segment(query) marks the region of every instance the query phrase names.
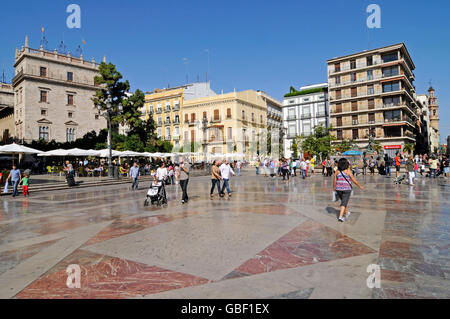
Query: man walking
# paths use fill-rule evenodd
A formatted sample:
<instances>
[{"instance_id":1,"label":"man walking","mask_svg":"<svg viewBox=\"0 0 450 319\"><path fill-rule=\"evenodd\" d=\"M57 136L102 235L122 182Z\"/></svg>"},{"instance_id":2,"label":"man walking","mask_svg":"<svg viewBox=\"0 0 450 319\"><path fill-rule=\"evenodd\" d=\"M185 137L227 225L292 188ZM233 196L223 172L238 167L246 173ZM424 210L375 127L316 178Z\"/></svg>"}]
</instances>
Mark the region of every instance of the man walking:
<instances>
[{"instance_id":1,"label":"man walking","mask_svg":"<svg viewBox=\"0 0 450 319\"><path fill-rule=\"evenodd\" d=\"M396 169L396 178L400 177L399 176L401 164L400 159L399 153L397 152L394 160L395 164L394 162Z\"/></svg>"},{"instance_id":2,"label":"man walking","mask_svg":"<svg viewBox=\"0 0 450 319\"><path fill-rule=\"evenodd\" d=\"M224 160L223 164L219 167L221 175L222 178L224 182L222 186L221 193L223 197L225 194L224 192L226 187L227 192L229 197L231 197L231 190L229 184L229 182L230 174L235 175L235 173L227 162L227 160Z\"/></svg>"},{"instance_id":3,"label":"man walking","mask_svg":"<svg viewBox=\"0 0 450 319\"><path fill-rule=\"evenodd\" d=\"M217 186L218 192L220 197L222 197L221 191L220 188L220 181L222 178L220 174L220 168L219 170L220 160L215 160L213 163L213 165L211 171L212 175L211 176L212 186L210 192L210 196L212 200L213 196L213 194L216 184Z\"/></svg>"},{"instance_id":4,"label":"man walking","mask_svg":"<svg viewBox=\"0 0 450 319\"><path fill-rule=\"evenodd\" d=\"M406 169L408 173L409 185L412 186L414 185L414 179L415 175L414 168L414 162L412 154L411 156L410 154L409 158L406 163Z\"/></svg>"},{"instance_id":5,"label":"man walking","mask_svg":"<svg viewBox=\"0 0 450 319\"><path fill-rule=\"evenodd\" d=\"M18 196L18 189L17 191L18 186L21 181L21 173L19 169L17 169L16 165L13 165L9 175L7 179L7 182L10 178L13 185L13 190L12 197Z\"/></svg>"},{"instance_id":6,"label":"man walking","mask_svg":"<svg viewBox=\"0 0 450 319\"><path fill-rule=\"evenodd\" d=\"M389 155L387 154L385 154L385 168L386 176L391 176L391 169L392 161Z\"/></svg>"},{"instance_id":7,"label":"man walking","mask_svg":"<svg viewBox=\"0 0 450 319\"><path fill-rule=\"evenodd\" d=\"M187 191L187 187L189 180L189 178L190 164L185 162L184 158L181 158L179 169L180 172L179 179L180 186L182 190L182 199L181 203L183 204L187 203L189 199L188 196Z\"/></svg>"},{"instance_id":8,"label":"man walking","mask_svg":"<svg viewBox=\"0 0 450 319\"><path fill-rule=\"evenodd\" d=\"M237 175L240 176L241 176L240 171L241 173L241 162L238 160L236 164L237 171Z\"/></svg>"},{"instance_id":9,"label":"man walking","mask_svg":"<svg viewBox=\"0 0 450 319\"><path fill-rule=\"evenodd\" d=\"M135 161L133 165L130 169L129 174L129 175L132 182L132 190L136 189L137 191L138 189L139 182L140 176L140 171L137 163Z\"/></svg>"}]
</instances>

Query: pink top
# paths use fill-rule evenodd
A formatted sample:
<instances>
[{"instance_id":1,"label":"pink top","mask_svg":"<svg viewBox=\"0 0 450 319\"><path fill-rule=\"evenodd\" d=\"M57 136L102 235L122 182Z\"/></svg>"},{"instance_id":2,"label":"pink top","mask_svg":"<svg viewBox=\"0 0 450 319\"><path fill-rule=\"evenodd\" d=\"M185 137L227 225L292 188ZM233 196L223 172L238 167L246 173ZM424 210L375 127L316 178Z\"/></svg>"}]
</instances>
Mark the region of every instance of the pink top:
<instances>
[{"instance_id":1,"label":"pink top","mask_svg":"<svg viewBox=\"0 0 450 319\"><path fill-rule=\"evenodd\" d=\"M350 177L347 174L339 172L337 175L336 186L336 190L341 191L345 191L352 190L351 181ZM344 177L345 175L345 179Z\"/></svg>"}]
</instances>

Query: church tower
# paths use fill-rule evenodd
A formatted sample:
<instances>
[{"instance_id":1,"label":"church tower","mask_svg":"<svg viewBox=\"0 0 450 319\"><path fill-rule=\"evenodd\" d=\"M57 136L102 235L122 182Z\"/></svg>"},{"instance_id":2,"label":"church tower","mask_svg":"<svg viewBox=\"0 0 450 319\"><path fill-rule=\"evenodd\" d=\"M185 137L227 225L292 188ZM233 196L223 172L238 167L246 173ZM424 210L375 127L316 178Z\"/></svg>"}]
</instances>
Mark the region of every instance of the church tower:
<instances>
[{"instance_id":1,"label":"church tower","mask_svg":"<svg viewBox=\"0 0 450 319\"><path fill-rule=\"evenodd\" d=\"M437 152L439 148L439 117L437 99L435 95L435 91L433 87L430 86L428 90L429 95L428 96L429 111L429 115L431 130L430 143L431 149L433 153L437 153Z\"/></svg>"},{"instance_id":2,"label":"church tower","mask_svg":"<svg viewBox=\"0 0 450 319\"><path fill-rule=\"evenodd\" d=\"M437 99L435 95L435 91L433 87L429 86L431 87L428 90L429 95L428 97L429 101L430 121L431 126L437 131L439 131L439 117Z\"/></svg>"}]
</instances>

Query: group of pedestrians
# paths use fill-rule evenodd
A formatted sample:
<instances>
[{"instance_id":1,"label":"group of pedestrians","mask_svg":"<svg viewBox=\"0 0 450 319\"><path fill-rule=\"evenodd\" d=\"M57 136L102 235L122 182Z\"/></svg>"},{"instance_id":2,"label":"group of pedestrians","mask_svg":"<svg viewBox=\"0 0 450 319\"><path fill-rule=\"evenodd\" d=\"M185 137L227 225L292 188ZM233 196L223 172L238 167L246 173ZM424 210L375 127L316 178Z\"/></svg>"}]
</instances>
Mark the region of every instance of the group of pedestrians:
<instances>
[{"instance_id":1,"label":"group of pedestrians","mask_svg":"<svg viewBox=\"0 0 450 319\"><path fill-rule=\"evenodd\" d=\"M211 170L211 180L212 184L210 194L211 200L214 196L214 191L217 186L217 188L219 197L225 197L225 188L227 192L229 198L232 194L229 181L231 176L235 175L234 171L230 164L225 159L222 164L221 160L214 160ZM240 173L240 165L238 169ZM222 187L221 185L221 181L223 181Z\"/></svg>"},{"instance_id":2,"label":"group of pedestrians","mask_svg":"<svg viewBox=\"0 0 450 319\"><path fill-rule=\"evenodd\" d=\"M298 170L300 175L304 180L308 175L310 171L310 175L314 175L315 163L315 158L308 159L304 158L296 159L283 157L279 160L267 159L262 160L258 160L255 164L256 170L256 175L264 175L265 177L269 176L273 178L277 176L282 177L284 181L289 181L290 177L297 177L297 172Z\"/></svg>"},{"instance_id":3,"label":"group of pedestrians","mask_svg":"<svg viewBox=\"0 0 450 319\"><path fill-rule=\"evenodd\" d=\"M161 162L160 166L155 170L154 169L151 173L155 181L164 183L166 185L175 185L179 184L182 191L182 196L181 203L184 204L189 201L189 197L187 192L187 188L188 184L191 165L186 162L184 158L181 158L179 164L174 164L170 163L169 168L165 162ZM132 186L132 190L139 190L139 181L141 178L141 171L137 162L134 162L132 166L129 171L129 177L131 181Z\"/></svg>"}]
</instances>

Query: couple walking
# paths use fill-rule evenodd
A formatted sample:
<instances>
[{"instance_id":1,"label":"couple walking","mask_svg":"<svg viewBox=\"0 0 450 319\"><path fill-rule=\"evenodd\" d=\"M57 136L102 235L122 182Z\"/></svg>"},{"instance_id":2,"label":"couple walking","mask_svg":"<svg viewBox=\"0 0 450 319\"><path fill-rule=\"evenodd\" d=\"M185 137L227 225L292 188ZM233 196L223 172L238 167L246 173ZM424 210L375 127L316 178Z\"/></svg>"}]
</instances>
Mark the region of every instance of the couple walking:
<instances>
[{"instance_id":1,"label":"couple walking","mask_svg":"<svg viewBox=\"0 0 450 319\"><path fill-rule=\"evenodd\" d=\"M225 160L221 165L221 160L215 160L212 167L212 176L211 174L212 186L210 192L210 197L213 198L214 190L217 184L218 193L220 197L226 196L224 192L226 187L226 189L229 197L231 197L231 190L229 185L229 181L230 175L235 175L235 174L229 163ZM221 179L224 182L221 189Z\"/></svg>"}]
</instances>

